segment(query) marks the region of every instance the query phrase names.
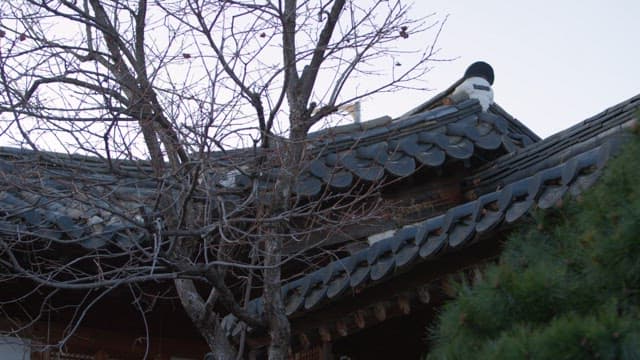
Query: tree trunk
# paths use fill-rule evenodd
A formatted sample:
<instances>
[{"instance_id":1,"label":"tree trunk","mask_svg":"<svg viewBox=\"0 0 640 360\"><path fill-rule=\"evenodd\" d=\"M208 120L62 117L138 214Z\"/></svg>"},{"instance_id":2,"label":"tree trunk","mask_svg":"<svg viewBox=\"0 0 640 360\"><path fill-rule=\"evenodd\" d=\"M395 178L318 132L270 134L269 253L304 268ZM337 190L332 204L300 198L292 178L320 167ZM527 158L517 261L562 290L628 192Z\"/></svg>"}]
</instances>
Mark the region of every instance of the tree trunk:
<instances>
[{"instance_id":1,"label":"tree trunk","mask_svg":"<svg viewBox=\"0 0 640 360\"><path fill-rule=\"evenodd\" d=\"M227 360L236 358L236 351L229 342L219 320L218 315L208 310L202 297L198 293L192 280L176 279L174 282L178 295L183 306L188 315L199 331L207 343L211 351L207 358L213 360Z\"/></svg>"},{"instance_id":2,"label":"tree trunk","mask_svg":"<svg viewBox=\"0 0 640 360\"><path fill-rule=\"evenodd\" d=\"M268 236L265 243L265 260L264 281L264 299L266 320L269 326L270 340L271 340L268 352L268 360L282 360L287 359L291 335L290 324L285 311L281 290L281 261L282 237L277 236Z\"/></svg>"}]
</instances>

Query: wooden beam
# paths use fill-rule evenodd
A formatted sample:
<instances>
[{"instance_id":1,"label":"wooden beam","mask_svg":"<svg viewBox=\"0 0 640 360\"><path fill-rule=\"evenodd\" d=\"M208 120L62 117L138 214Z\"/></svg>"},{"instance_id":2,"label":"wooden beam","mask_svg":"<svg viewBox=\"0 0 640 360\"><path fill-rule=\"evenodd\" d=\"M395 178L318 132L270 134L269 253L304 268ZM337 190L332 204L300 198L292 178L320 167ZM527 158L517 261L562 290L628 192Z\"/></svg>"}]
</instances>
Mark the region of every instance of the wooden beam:
<instances>
[{"instance_id":1,"label":"wooden beam","mask_svg":"<svg viewBox=\"0 0 640 360\"><path fill-rule=\"evenodd\" d=\"M67 341L65 351L84 355L93 354L97 359L104 354L116 357L121 353L129 354L135 358L142 358L145 351L144 343L136 341L139 335L135 332L115 331L89 327L79 327L74 336ZM153 359L159 352L160 343L162 348L162 353L187 358L201 359L209 350L205 342L198 339L172 338L166 338L159 336L153 337L153 331L160 331L157 327L151 328L152 334L150 348L149 359ZM40 344L40 340L48 338L52 341L57 341L62 338L67 324L60 322L42 323L35 324L31 338L34 344ZM48 354L34 351L33 359L47 359ZM58 358L53 353L49 358Z\"/></svg>"},{"instance_id":2,"label":"wooden beam","mask_svg":"<svg viewBox=\"0 0 640 360\"><path fill-rule=\"evenodd\" d=\"M379 302L374 305L373 309L374 311L374 315L377 320L381 322L385 320L386 318L386 310L385 306L383 302Z\"/></svg>"},{"instance_id":3,"label":"wooden beam","mask_svg":"<svg viewBox=\"0 0 640 360\"><path fill-rule=\"evenodd\" d=\"M323 326L318 329L320 337L322 341L322 342L326 343L331 341L331 335L330 331L327 327Z\"/></svg>"},{"instance_id":4,"label":"wooden beam","mask_svg":"<svg viewBox=\"0 0 640 360\"><path fill-rule=\"evenodd\" d=\"M366 324L365 318L366 314L365 310L358 310L354 313L354 317L355 321L357 327L361 329L365 328Z\"/></svg>"},{"instance_id":5,"label":"wooden beam","mask_svg":"<svg viewBox=\"0 0 640 360\"><path fill-rule=\"evenodd\" d=\"M327 305L322 310L311 312L292 320L292 330L296 335L302 332L306 332L313 346L320 343L321 338L317 335L319 327L324 326L326 330L332 332L333 340L339 336L336 323L341 320L347 324L348 336L355 332L368 328L382 321L387 321L398 316L404 316L400 310L398 303L398 294L405 294L410 298L411 313L426 307L437 306L443 302L447 297L444 293L446 278L465 269L471 269L479 263L483 263L494 259L499 252L502 236L502 232L492 233L491 236L475 243L464 251L447 253L431 261L420 263L409 272L400 273L391 281L382 282L378 285L355 289L356 296L349 296ZM449 294L455 287L448 286ZM264 344L268 343L268 339L265 335ZM455 281L455 275L448 281Z\"/></svg>"},{"instance_id":6,"label":"wooden beam","mask_svg":"<svg viewBox=\"0 0 640 360\"><path fill-rule=\"evenodd\" d=\"M410 299L408 295L404 294L401 294L398 298L397 300L400 310L404 315L408 315L411 311Z\"/></svg>"},{"instance_id":7,"label":"wooden beam","mask_svg":"<svg viewBox=\"0 0 640 360\"><path fill-rule=\"evenodd\" d=\"M336 323L336 330L338 334L339 335L343 337L347 336L348 334L348 332L347 327L345 321L341 320L338 320Z\"/></svg>"}]
</instances>

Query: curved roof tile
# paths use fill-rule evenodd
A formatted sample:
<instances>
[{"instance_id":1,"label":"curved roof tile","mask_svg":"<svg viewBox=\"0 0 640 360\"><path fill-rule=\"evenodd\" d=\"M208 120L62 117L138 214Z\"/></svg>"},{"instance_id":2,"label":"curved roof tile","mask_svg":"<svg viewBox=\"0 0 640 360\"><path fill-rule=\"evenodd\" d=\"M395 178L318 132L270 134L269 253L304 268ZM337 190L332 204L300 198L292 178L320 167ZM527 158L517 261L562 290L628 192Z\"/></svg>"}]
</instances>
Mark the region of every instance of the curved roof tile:
<instances>
[{"instance_id":1,"label":"curved roof tile","mask_svg":"<svg viewBox=\"0 0 640 360\"><path fill-rule=\"evenodd\" d=\"M609 157L611 142L605 142L593 148L575 155L550 168L541 170L537 173L511 183L499 190L486 194L475 200L452 208L442 215L403 228L394 234L351 256L334 261L322 269L284 286L284 301L289 315L302 310L302 302L305 310L319 306L338 297L350 288L369 286L390 277L396 272L420 262L426 261L453 248L469 245L475 237L489 231L503 222L514 222L521 218L535 206L547 207L555 203L568 191L573 194L578 194L594 182ZM324 272L324 280L317 278L318 272ZM238 320L232 315L228 315L234 324ZM293 288L304 290L292 291Z\"/></svg>"},{"instance_id":2,"label":"curved roof tile","mask_svg":"<svg viewBox=\"0 0 640 360\"><path fill-rule=\"evenodd\" d=\"M154 179L149 161L112 161L108 167L106 160L93 157L7 148L0 148L0 170L5 190L0 195L0 209L4 212L2 220L6 225L13 224L14 228L0 226L0 232L13 233L15 226L22 226L26 232L57 241L75 242L89 249L110 245L125 247L149 237L142 218L146 212L160 186L164 186L163 191L171 191L168 180L161 183ZM478 149L495 151L495 157L515 149L512 138L525 138L532 143L535 139L497 107L492 107L493 113L483 113L476 100L468 100L452 106L444 106L398 119L380 118L369 122L328 129L311 134L313 159L297 179L293 190L301 196L317 196L327 187L337 191L345 191L359 181L377 182L385 176L403 177L411 175L422 166L440 167L449 159L454 161L468 159ZM40 193L36 196L22 187L25 176L15 176L23 170L19 163L35 164L30 185ZM240 189L250 189L251 180L246 175L234 174L233 183ZM94 204L90 207L72 195L73 188L79 186L92 197L84 202ZM269 186L279 169L271 169L261 177L262 186ZM228 195L222 201L234 201L233 196ZM217 183L227 181L218 176Z\"/></svg>"},{"instance_id":3,"label":"curved roof tile","mask_svg":"<svg viewBox=\"0 0 640 360\"><path fill-rule=\"evenodd\" d=\"M562 158L567 159L606 140L612 134L619 132L621 128L634 119L636 111L640 108L640 95L637 95L597 114L590 118L567 129L536 143L519 150L511 156L505 156L480 169L468 179L468 183L480 193L489 192L502 185L511 182L524 175L532 175L545 168L549 168L553 159ZM570 171L570 167L565 171Z\"/></svg>"},{"instance_id":4,"label":"curved roof tile","mask_svg":"<svg viewBox=\"0 0 640 360\"><path fill-rule=\"evenodd\" d=\"M342 127L326 129L309 135L315 142L315 149L319 149L304 175L298 177L297 194L305 196L317 196L322 190L319 181L325 186L336 187L333 174L337 174L339 188L343 189L349 187L357 180L372 182L379 181L386 174L399 177L412 175L420 166L437 167L442 166L448 159L457 160L465 160L474 155L476 148L492 151L498 151L502 154L514 151L538 140L533 134L522 130L522 125L503 111L493 106L489 112L482 112L481 108L476 100L467 100L452 106L442 106L428 111L407 116L395 121L388 119L375 119L375 127L369 127L368 123L346 125ZM351 179L346 175L345 171L354 175Z\"/></svg>"}]
</instances>

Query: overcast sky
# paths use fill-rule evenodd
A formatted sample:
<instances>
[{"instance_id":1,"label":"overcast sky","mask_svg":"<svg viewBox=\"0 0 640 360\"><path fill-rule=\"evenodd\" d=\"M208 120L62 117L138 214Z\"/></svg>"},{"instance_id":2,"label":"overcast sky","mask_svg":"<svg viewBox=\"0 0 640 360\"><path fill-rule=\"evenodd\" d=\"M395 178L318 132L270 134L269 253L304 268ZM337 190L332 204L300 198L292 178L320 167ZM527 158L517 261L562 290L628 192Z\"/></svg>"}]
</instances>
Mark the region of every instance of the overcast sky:
<instances>
[{"instance_id":1,"label":"overcast sky","mask_svg":"<svg viewBox=\"0 0 640 360\"><path fill-rule=\"evenodd\" d=\"M435 64L435 68L428 75L429 84L435 91L427 94L408 91L384 95L379 99L371 99L363 103L363 120L386 114L393 116L399 115L448 87L463 74L467 66L475 60L484 60L491 64L495 72L495 101L539 135L545 137L576 123L608 107L640 93L640 0L558 0L518 1L418 0L413 8L417 15L435 12L441 17L450 14L439 42L440 57L457 58L453 62Z\"/></svg>"}]
</instances>

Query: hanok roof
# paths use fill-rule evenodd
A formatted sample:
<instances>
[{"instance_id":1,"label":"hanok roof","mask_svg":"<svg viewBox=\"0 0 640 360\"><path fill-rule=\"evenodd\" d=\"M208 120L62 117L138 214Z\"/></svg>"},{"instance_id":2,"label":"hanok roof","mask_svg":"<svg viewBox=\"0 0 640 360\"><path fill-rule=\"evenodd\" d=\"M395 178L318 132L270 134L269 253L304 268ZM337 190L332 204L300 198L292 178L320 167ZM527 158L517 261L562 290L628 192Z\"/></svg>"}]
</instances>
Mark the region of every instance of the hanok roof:
<instances>
[{"instance_id":1,"label":"hanok roof","mask_svg":"<svg viewBox=\"0 0 640 360\"><path fill-rule=\"evenodd\" d=\"M578 193L594 182L619 140L620 129L632 121L634 112L640 105L640 95L633 98L543 141L498 106L493 104L487 112L483 112L476 100L468 100L455 105L443 106L439 103L446 92L395 120L386 117L363 123L328 129L310 134L310 162L300 176L295 189L298 195L315 197L328 187L334 191L348 189L357 181L376 182L387 177L404 177L413 175L418 169L441 167L451 162L475 160L477 167L466 181L466 189L472 199L439 215L399 229L392 235L350 256L340 259L284 285L283 290L287 313L294 315L317 309L350 293L348 289L372 287L408 270L417 264L437 258L450 251L462 248L502 224L516 221L534 206L545 208L553 205L566 193ZM92 157L5 148L0 148L0 180L3 190L0 194L0 234L15 235L15 230L66 243L76 243L89 249L109 245L126 246L151 239L143 220L158 191L174 191L172 181L154 179L148 161L109 161ZM237 332L241 327L232 315L223 322L230 332ZM250 310L257 313L263 311L259 297L250 302ZM239 192L247 179L239 176L234 179ZM212 188L224 188L217 179Z\"/></svg>"},{"instance_id":2,"label":"hanok roof","mask_svg":"<svg viewBox=\"0 0 640 360\"><path fill-rule=\"evenodd\" d=\"M17 227L24 234L31 234L66 243L73 242L87 248L96 248L107 245L127 246L150 238L144 224L144 215L150 213L158 191L173 191L171 179L155 180L149 161L109 161L95 157L0 147L0 181L4 190L0 194L0 209L4 213L0 220L0 233L14 234ZM385 117L371 121L332 128L309 134L312 157L307 168L299 176L294 190L301 196L317 196L326 186L337 192L349 188L357 181L375 182L386 176L395 177L409 176L422 167L438 168L449 162L469 159L481 151L483 162L520 149L540 140L537 136L495 104L488 112L483 112L476 100L468 100L455 105L440 106L420 112L416 112L395 120ZM251 180L240 174L234 180L238 191ZM266 174L261 182L273 181ZM222 187L220 178L212 187ZM221 159L221 154L213 154Z\"/></svg>"},{"instance_id":3,"label":"hanok roof","mask_svg":"<svg viewBox=\"0 0 640 360\"><path fill-rule=\"evenodd\" d=\"M553 206L567 194L577 195L590 186L596 181L611 154L620 145L626 133L621 130L637 122L637 112L640 107L640 94L606 110L566 130L537 143L529 143L527 147L507 154L489 163L467 179L470 197L475 199L450 209L443 214L397 230L394 234L350 256L333 261L328 265L284 285L282 290L287 314L294 315L319 308L342 297L352 296L360 289L377 285L407 271L417 264L429 261L470 244L498 226L515 222L534 207L545 209ZM224 324L230 334L236 335L242 329L234 315L228 315ZM262 312L262 298L252 300L249 309L255 313Z\"/></svg>"}]
</instances>

